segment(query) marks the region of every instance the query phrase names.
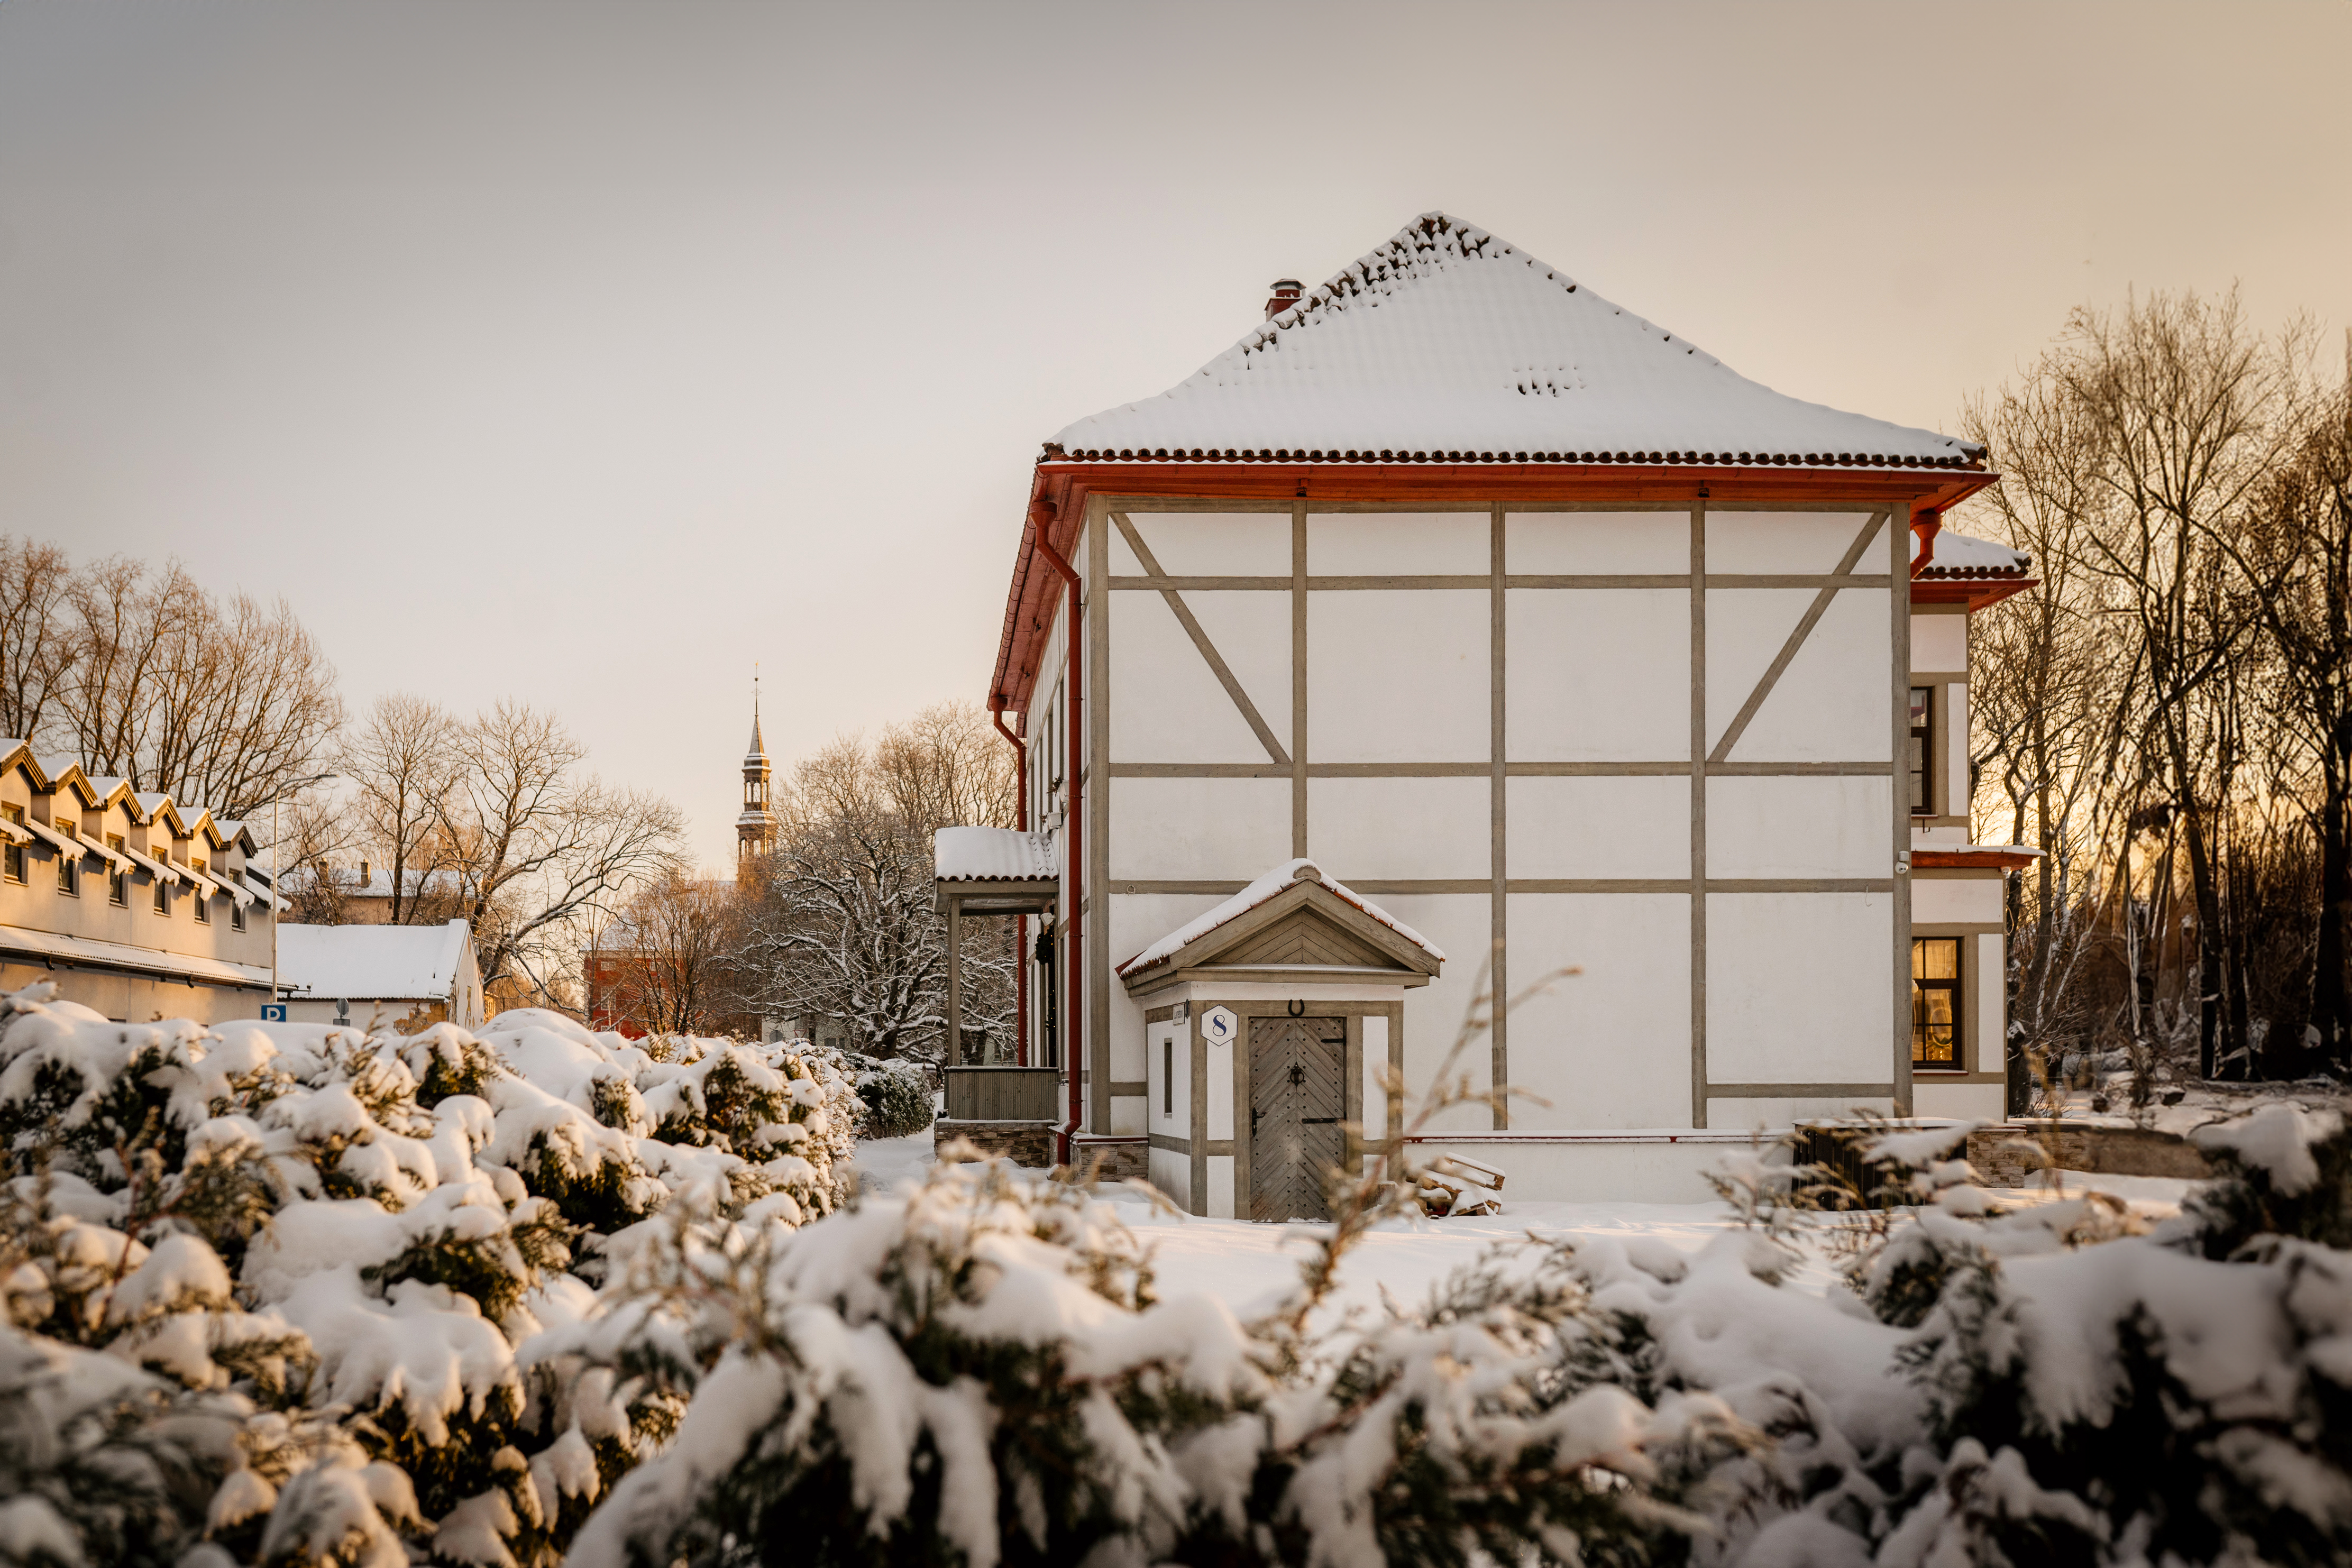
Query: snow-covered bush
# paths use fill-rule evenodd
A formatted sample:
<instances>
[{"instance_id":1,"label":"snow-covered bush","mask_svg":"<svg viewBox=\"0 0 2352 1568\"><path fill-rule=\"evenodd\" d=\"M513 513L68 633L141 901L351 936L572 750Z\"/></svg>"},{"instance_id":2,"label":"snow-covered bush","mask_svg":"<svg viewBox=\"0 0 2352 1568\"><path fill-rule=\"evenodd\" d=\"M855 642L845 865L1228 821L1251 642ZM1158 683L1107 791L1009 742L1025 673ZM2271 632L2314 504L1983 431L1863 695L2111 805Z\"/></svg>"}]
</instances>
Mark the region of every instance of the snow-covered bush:
<instances>
[{"instance_id":1,"label":"snow-covered bush","mask_svg":"<svg viewBox=\"0 0 2352 1568\"><path fill-rule=\"evenodd\" d=\"M445 1025L408 1037L319 1026L115 1024L37 988L0 1000L0 1555L67 1563L173 1560L202 1538L239 1562L401 1565L415 1554L499 1568L553 1562L597 1499L680 1418L676 1395L547 1340L597 1310L596 1290L667 1206L689 1207L740 1238L795 1227L840 1205L857 1101L844 1073L784 1049L679 1038L646 1046L537 1010L501 1014L478 1036Z\"/></svg>"},{"instance_id":2,"label":"snow-covered bush","mask_svg":"<svg viewBox=\"0 0 2352 1568\"><path fill-rule=\"evenodd\" d=\"M942 1165L924 1186L726 1258L674 1226L662 1268L648 1269L630 1333L667 1354L670 1375L694 1394L673 1445L625 1478L579 1537L572 1559L583 1568L720 1560L790 1563L1276 1563L1525 1559L1644 1561L1689 1521L1664 1497L1650 1445L1705 1445L1727 1427L1715 1401L1667 1391L1652 1408L1608 1378L1613 1331L1558 1248L1494 1260L1370 1328L1307 1329L1307 1306L1250 1324L1203 1295L1158 1300L1148 1258L1103 1202L1003 1165Z\"/></svg>"},{"instance_id":3,"label":"snow-covered bush","mask_svg":"<svg viewBox=\"0 0 2352 1568\"><path fill-rule=\"evenodd\" d=\"M936 1101L929 1072L922 1065L904 1059L882 1059L850 1054L846 1060L853 1071L865 1113L861 1131L870 1138L892 1138L905 1136L930 1128L936 1117Z\"/></svg>"}]
</instances>

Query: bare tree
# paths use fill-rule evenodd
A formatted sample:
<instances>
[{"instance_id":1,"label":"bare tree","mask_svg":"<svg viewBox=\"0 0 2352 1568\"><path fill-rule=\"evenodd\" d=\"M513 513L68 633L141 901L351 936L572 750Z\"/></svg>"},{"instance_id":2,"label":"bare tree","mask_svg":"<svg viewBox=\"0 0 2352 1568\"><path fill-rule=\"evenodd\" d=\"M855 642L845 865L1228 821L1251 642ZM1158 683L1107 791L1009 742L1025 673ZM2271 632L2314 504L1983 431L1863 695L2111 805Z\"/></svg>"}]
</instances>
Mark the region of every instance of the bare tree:
<instances>
[{"instance_id":1,"label":"bare tree","mask_svg":"<svg viewBox=\"0 0 2352 1568\"><path fill-rule=\"evenodd\" d=\"M431 886L436 873L446 873L452 857L446 829L465 762L459 724L433 702L407 694L392 694L379 698L342 751L341 770L353 785L357 838L389 872L391 925L429 923L449 918L425 896L431 893L446 903L448 888Z\"/></svg>"},{"instance_id":2,"label":"bare tree","mask_svg":"<svg viewBox=\"0 0 2352 1568\"><path fill-rule=\"evenodd\" d=\"M248 817L297 778L317 772L344 716L333 670L318 643L283 601L267 607L241 593L222 601L199 587L175 562L155 570L127 558L106 559L75 571L56 548L0 538L0 729L78 758L94 776L114 776L231 819Z\"/></svg>"},{"instance_id":3,"label":"bare tree","mask_svg":"<svg viewBox=\"0 0 2352 1568\"><path fill-rule=\"evenodd\" d=\"M1005 825L1013 820L1012 758L976 706L943 703L887 731L870 747L855 737L844 737L798 765L778 802L783 828L775 852L756 867L746 915L745 968L773 1011L841 1019L860 1051L936 1061L950 1053L945 1035L946 940L934 903L930 834L948 825ZM1004 923L974 922L966 931L962 956L969 1018L982 1027L1003 1027L1011 1018L1015 955Z\"/></svg>"},{"instance_id":4,"label":"bare tree","mask_svg":"<svg viewBox=\"0 0 2352 1568\"><path fill-rule=\"evenodd\" d=\"M63 681L68 678L73 647L64 617L71 590L71 573L66 555L55 547L0 535L0 733L19 739L47 739Z\"/></svg>"},{"instance_id":5,"label":"bare tree","mask_svg":"<svg viewBox=\"0 0 2352 1568\"><path fill-rule=\"evenodd\" d=\"M642 792L613 789L583 771L587 751L553 717L515 702L502 702L462 728L457 742L461 760L441 813L440 836L467 917L473 926L486 988L498 984L507 995L552 998L557 979L576 964L578 929L583 919L609 913L640 891L681 874L683 818L668 801Z\"/></svg>"},{"instance_id":6,"label":"bare tree","mask_svg":"<svg viewBox=\"0 0 2352 1568\"><path fill-rule=\"evenodd\" d=\"M673 874L662 877L628 902L616 920L600 934L597 946L609 973L602 1010L647 1034L717 1034L744 1011L736 985L735 958L740 948L739 897L733 885Z\"/></svg>"},{"instance_id":7,"label":"bare tree","mask_svg":"<svg viewBox=\"0 0 2352 1568\"><path fill-rule=\"evenodd\" d=\"M2245 546L2247 576L2276 586L2261 600L2265 624L2278 649L2277 717L2317 774L2309 814L2319 849L2316 925L2310 1011L2314 1042L2324 1063L2338 1072L2352 1065L2352 1000L2347 923L2352 923L2352 340L2348 340L2346 382L2318 405L2297 449L2264 483L2252 507Z\"/></svg>"}]
</instances>

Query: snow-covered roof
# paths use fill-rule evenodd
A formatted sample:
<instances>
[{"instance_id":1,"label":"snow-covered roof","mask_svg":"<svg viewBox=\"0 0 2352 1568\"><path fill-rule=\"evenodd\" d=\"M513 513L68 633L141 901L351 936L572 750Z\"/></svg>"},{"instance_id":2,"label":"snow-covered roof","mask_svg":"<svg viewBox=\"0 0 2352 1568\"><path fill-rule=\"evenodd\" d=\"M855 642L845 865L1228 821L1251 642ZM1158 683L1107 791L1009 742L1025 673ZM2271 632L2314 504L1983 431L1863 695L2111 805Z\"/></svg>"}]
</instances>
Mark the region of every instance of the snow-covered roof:
<instances>
[{"instance_id":1,"label":"snow-covered roof","mask_svg":"<svg viewBox=\"0 0 2352 1568\"><path fill-rule=\"evenodd\" d=\"M1278 864L1234 895L1160 938L1116 969L1122 979L1164 962L1213 932L1283 894L1297 881L1315 880L1328 891L1441 962L1446 956L1430 941L1364 897L1323 873L1312 860L1296 859Z\"/></svg>"},{"instance_id":2,"label":"snow-covered roof","mask_svg":"<svg viewBox=\"0 0 2352 1568\"><path fill-rule=\"evenodd\" d=\"M1931 541L1929 560L1917 575L1923 577L1981 577L2022 576L2031 569L2031 557L2006 545L1947 530L1938 531Z\"/></svg>"},{"instance_id":3,"label":"snow-covered roof","mask_svg":"<svg viewBox=\"0 0 2352 1568\"><path fill-rule=\"evenodd\" d=\"M323 925L280 924L278 929L279 967L288 984L301 987L313 998L400 1000L448 998L457 984L471 936L467 921L455 918L441 925Z\"/></svg>"},{"instance_id":4,"label":"snow-covered roof","mask_svg":"<svg viewBox=\"0 0 2352 1568\"><path fill-rule=\"evenodd\" d=\"M1743 377L1694 345L1588 290L1559 270L1459 219L1431 212L1251 332L1192 376L1157 398L1117 407L1071 424L1047 444L1047 454L1087 460L1529 461L1969 466L1984 455L1976 444L1790 398Z\"/></svg>"},{"instance_id":5,"label":"snow-covered roof","mask_svg":"<svg viewBox=\"0 0 2352 1568\"><path fill-rule=\"evenodd\" d=\"M952 827L937 830L934 838L935 880L941 882L1052 881L1059 875L1052 840L1045 834L988 827Z\"/></svg>"}]
</instances>

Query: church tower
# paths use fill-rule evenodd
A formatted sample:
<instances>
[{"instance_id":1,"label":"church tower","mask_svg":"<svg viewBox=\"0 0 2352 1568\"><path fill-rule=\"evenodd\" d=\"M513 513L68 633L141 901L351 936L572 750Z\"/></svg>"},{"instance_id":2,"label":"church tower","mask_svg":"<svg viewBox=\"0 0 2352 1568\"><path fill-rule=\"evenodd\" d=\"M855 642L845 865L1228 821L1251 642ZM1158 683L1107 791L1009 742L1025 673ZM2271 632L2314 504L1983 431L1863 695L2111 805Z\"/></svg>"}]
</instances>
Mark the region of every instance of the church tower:
<instances>
[{"instance_id":1,"label":"church tower","mask_svg":"<svg viewBox=\"0 0 2352 1568\"><path fill-rule=\"evenodd\" d=\"M781 824L771 804L772 765L761 737L759 713L758 676L755 672L753 728L742 768L742 809L736 824L739 842L739 883L756 862L772 852Z\"/></svg>"}]
</instances>

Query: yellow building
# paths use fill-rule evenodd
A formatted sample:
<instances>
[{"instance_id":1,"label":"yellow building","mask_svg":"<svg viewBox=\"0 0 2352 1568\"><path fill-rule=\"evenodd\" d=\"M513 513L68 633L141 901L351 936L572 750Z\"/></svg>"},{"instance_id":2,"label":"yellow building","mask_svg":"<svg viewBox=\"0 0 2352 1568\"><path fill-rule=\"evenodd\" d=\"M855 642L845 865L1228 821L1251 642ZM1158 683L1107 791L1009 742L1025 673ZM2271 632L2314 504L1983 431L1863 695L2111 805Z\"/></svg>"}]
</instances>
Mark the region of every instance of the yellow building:
<instances>
[{"instance_id":1,"label":"yellow building","mask_svg":"<svg viewBox=\"0 0 2352 1568\"><path fill-rule=\"evenodd\" d=\"M24 740L0 740L0 989L13 991L43 980L57 984L57 995L123 1022L184 1017L205 1022L259 1018L270 982L272 907L267 892L246 882L247 866L257 847L244 826L175 802L167 794L137 792L125 779L90 776L72 758L37 757Z\"/></svg>"}]
</instances>

